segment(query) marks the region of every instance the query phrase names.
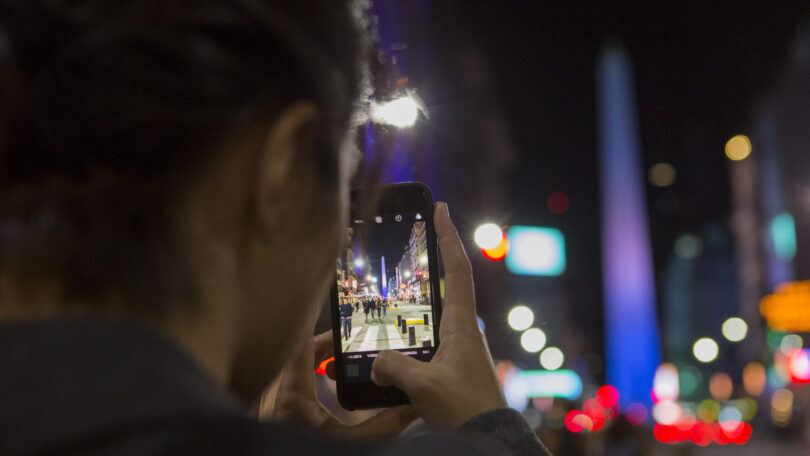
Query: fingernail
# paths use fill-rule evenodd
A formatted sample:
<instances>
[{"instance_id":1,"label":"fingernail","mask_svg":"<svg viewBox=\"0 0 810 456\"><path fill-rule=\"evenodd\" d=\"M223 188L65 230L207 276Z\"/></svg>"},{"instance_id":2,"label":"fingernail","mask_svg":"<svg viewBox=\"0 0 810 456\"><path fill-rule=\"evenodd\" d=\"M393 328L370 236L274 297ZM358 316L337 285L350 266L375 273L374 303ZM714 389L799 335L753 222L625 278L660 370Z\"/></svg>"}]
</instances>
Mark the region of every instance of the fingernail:
<instances>
[{"instance_id":1,"label":"fingernail","mask_svg":"<svg viewBox=\"0 0 810 456\"><path fill-rule=\"evenodd\" d=\"M449 220L450 220L449 209L447 203L443 202L441 203L442 209L442 210L447 218Z\"/></svg>"}]
</instances>

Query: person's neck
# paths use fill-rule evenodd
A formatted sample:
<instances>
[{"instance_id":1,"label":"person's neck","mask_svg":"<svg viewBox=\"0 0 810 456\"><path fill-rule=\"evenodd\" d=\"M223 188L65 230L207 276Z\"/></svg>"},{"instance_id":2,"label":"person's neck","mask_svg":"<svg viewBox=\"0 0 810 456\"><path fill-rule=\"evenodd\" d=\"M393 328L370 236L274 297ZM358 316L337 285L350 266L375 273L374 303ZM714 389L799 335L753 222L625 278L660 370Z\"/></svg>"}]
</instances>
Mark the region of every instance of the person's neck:
<instances>
[{"instance_id":1,"label":"person's neck","mask_svg":"<svg viewBox=\"0 0 810 456\"><path fill-rule=\"evenodd\" d=\"M167 337L174 341L185 351L223 387L227 387L231 380L234 345L235 337L227 315L215 315L216 312L201 312L197 314L186 314L170 317L164 322L155 326Z\"/></svg>"}]
</instances>

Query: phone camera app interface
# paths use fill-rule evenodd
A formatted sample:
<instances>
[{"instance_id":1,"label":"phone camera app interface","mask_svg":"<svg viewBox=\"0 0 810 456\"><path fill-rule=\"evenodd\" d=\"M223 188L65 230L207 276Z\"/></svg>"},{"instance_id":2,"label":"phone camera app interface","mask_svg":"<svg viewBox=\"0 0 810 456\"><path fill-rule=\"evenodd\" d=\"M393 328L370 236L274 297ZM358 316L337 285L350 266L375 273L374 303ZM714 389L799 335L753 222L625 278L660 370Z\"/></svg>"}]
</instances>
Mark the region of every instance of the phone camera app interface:
<instances>
[{"instance_id":1,"label":"phone camera app interface","mask_svg":"<svg viewBox=\"0 0 810 456\"><path fill-rule=\"evenodd\" d=\"M337 263L341 346L347 371L343 374L346 381L369 381L371 363L379 351L391 349L428 361L435 350L435 336L432 305L433 299L428 257L427 226L421 215L414 212L376 215L374 224L356 223L347 230L347 248ZM351 376L348 370L349 365L352 369Z\"/></svg>"}]
</instances>

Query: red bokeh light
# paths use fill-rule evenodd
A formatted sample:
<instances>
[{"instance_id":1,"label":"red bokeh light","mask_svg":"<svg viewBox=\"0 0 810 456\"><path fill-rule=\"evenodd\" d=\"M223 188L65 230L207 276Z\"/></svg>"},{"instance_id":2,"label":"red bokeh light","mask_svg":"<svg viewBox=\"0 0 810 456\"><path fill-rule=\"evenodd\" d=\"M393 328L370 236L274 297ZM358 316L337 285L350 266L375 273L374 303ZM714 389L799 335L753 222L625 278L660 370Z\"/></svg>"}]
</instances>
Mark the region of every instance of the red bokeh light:
<instances>
[{"instance_id":1,"label":"red bokeh light","mask_svg":"<svg viewBox=\"0 0 810 456\"><path fill-rule=\"evenodd\" d=\"M547 205L550 211L555 214L562 214L566 212L569 208L569 199L565 193L557 191L551 193L547 200Z\"/></svg>"},{"instance_id":2,"label":"red bokeh light","mask_svg":"<svg viewBox=\"0 0 810 456\"><path fill-rule=\"evenodd\" d=\"M579 410L572 410L567 413L564 421L566 427L570 432L579 433L587 430L589 431L593 429L593 422L588 415Z\"/></svg>"},{"instance_id":3,"label":"red bokeh light","mask_svg":"<svg viewBox=\"0 0 810 456\"><path fill-rule=\"evenodd\" d=\"M715 428L712 424L700 421L699 421L692 427L691 438L692 442L700 446L706 446L714 441Z\"/></svg>"},{"instance_id":4,"label":"red bokeh light","mask_svg":"<svg viewBox=\"0 0 810 456\"><path fill-rule=\"evenodd\" d=\"M592 426L591 430L595 432L601 429L604 425L606 421L606 417L605 410L599 406L585 410L585 414L591 419Z\"/></svg>"},{"instance_id":5,"label":"red bokeh light","mask_svg":"<svg viewBox=\"0 0 810 456\"><path fill-rule=\"evenodd\" d=\"M689 441L701 446L707 446L713 442L720 445L733 444L743 445L749 441L753 430L749 423L741 422L708 423L694 420L680 421L672 425L656 424L653 430L654 438L663 443L676 443Z\"/></svg>"},{"instance_id":6,"label":"red bokeh light","mask_svg":"<svg viewBox=\"0 0 810 456\"><path fill-rule=\"evenodd\" d=\"M501 243L497 246L491 249L482 249L482 252L485 257L491 260L496 261L501 260L506 257L509 250L509 244L508 237L504 231L503 236Z\"/></svg>"},{"instance_id":7,"label":"red bokeh light","mask_svg":"<svg viewBox=\"0 0 810 456\"><path fill-rule=\"evenodd\" d=\"M741 445L747 443L752 434L753 429L747 422L724 422L717 425L718 430L717 434L722 435L722 438L728 442Z\"/></svg>"},{"instance_id":8,"label":"red bokeh light","mask_svg":"<svg viewBox=\"0 0 810 456\"><path fill-rule=\"evenodd\" d=\"M787 355L785 362L785 367L793 383L810 383L810 355L806 349L792 349Z\"/></svg>"},{"instance_id":9,"label":"red bokeh light","mask_svg":"<svg viewBox=\"0 0 810 456\"><path fill-rule=\"evenodd\" d=\"M596 398L602 406L602 407L607 409L615 406L618 402L619 398L619 394L618 390L614 387L610 385L604 385L598 389L596 394Z\"/></svg>"}]
</instances>

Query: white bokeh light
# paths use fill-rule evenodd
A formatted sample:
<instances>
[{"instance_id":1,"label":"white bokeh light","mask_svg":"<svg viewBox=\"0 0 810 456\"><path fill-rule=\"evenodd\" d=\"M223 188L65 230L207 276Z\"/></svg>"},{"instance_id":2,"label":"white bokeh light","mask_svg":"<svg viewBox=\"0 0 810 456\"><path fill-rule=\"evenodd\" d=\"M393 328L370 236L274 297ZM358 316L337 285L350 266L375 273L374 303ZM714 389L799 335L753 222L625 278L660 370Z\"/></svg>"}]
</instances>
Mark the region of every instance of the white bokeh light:
<instances>
[{"instance_id":1,"label":"white bokeh light","mask_svg":"<svg viewBox=\"0 0 810 456\"><path fill-rule=\"evenodd\" d=\"M787 354L795 349L802 348L804 343L802 337L796 334L788 334L782 338L780 345L780 349L783 354Z\"/></svg>"},{"instance_id":2,"label":"white bokeh light","mask_svg":"<svg viewBox=\"0 0 810 456\"><path fill-rule=\"evenodd\" d=\"M474 239L477 245L482 249L492 249L498 246L503 241L503 233L500 227L493 223L486 223L477 228L474 234Z\"/></svg>"},{"instance_id":3,"label":"white bokeh light","mask_svg":"<svg viewBox=\"0 0 810 456\"><path fill-rule=\"evenodd\" d=\"M725 321L722 326L722 333L725 338L733 342L738 342L743 340L747 334L748 327L745 321L738 317L732 317Z\"/></svg>"},{"instance_id":4,"label":"white bokeh light","mask_svg":"<svg viewBox=\"0 0 810 456\"><path fill-rule=\"evenodd\" d=\"M520 331L527 329L534 323L534 314L532 310L525 306L516 306L508 313L508 323L511 328L515 330Z\"/></svg>"},{"instance_id":5,"label":"white bokeh light","mask_svg":"<svg viewBox=\"0 0 810 456\"><path fill-rule=\"evenodd\" d=\"M696 359L704 363L708 363L712 361L717 357L719 350L717 342L710 338L702 338L697 340L693 346L693 353Z\"/></svg>"},{"instance_id":6,"label":"white bokeh light","mask_svg":"<svg viewBox=\"0 0 810 456\"><path fill-rule=\"evenodd\" d=\"M544 332L537 328L532 328L525 331L521 336L521 345L526 352L537 353L546 345L546 336Z\"/></svg>"},{"instance_id":7,"label":"white bokeh light","mask_svg":"<svg viewBox=\"0 0 810 456\"><path fill-rule=\"evenodd\" d=\"M541 365L544 369L551 370L555 370L559 369L562 365L564 361L564 354L559 348L555 347L548 347L542 351L539 359Z\"/></svg>"},{"instance_id":8,"label":"white bokeh light","mask_svg":"<svg viewBox=\"0 0 810 456\"><path fill-rule=\"evenodd\" d=\"M677 422L681 416L682 412L680 405L675 402L659 402L653 406L653 412L652 410L653 418L659 423L665 425L671 425Z\"/></svg>"}]
</instances>

